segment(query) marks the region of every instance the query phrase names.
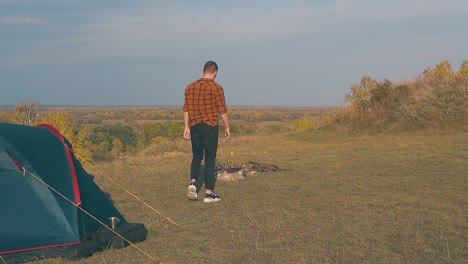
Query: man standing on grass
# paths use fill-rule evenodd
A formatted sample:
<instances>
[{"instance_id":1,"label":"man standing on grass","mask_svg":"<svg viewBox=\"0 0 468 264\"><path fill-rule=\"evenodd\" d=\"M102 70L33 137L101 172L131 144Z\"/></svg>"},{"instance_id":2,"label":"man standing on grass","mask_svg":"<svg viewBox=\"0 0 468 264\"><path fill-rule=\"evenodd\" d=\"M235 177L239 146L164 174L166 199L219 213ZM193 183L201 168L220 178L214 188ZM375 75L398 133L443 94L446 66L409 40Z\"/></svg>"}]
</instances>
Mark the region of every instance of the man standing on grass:
<instances>
[{"instance_id":1,"label":"man standing on grass","mask_svg":"<svg viewBox=\"0 0 468 264\"><path fill-rule=\"evenodd\" d=\"M225 126L225 138L230 139L230 133L226 103L222 86L214 81L218 72L218 65L213 61L209 61L204 65L203 72L203 77L187 86L185 90L185 100L183 109L185 126L184 133L184 139L191 140L192 148L192 158L190 175L191 181L188 190L188 198L191 200L197 200L197 195L196 184L203 156L205 160L205 186L206 190L204 202L215 202L220 201L220 196L214 194L215 182L215 178L214 171L217 152L219 127L218 122L219 113Z\"/></svg>"}]
</instances>

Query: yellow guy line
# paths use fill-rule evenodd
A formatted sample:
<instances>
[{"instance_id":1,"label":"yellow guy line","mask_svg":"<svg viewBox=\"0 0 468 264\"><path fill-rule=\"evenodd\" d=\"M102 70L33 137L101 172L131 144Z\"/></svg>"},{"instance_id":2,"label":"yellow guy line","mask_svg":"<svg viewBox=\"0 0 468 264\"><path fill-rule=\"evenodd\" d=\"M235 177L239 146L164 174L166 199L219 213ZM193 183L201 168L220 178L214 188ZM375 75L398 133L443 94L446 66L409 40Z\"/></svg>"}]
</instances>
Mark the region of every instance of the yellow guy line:
<instances>
[{"instance_id":1,"label":"yellow guy line","mask_svg":"<svg viewBox=\"0 0 468 264\"><path fill-rule=\"evenodd\" d=\"M3 264L6 264L6 262L0 254L0 260L1 260Z\"/></svg>"},{"instance_id":2,"label":"yellow guy line","mask_svg":"<svg viewBox=\"0 0 468 264\"><path fill-rule=\"evenodd\" d=\"M85 210L66 197L58 191L46 183L40 178L29 171L26 168L22 167L23 173L24 174L26 174L26 172L40 182L63 198L70 203L79 209L93 219L116 235L123 240L138 250L149 258L156 262L158 261L153 257L134 244L118 233L114 230L109 227L101 221Z\"/></svg>"},{"instance_id":3,"label":"yellow guy line","mask_svg":"<svg viewBox=\"0 0 468 264\"><path fill-rule=\"evenodd\" d=\"M95 166L90 163L86 161L87 164L97 171L102 175L112 182L120 188L125 191L130 195L136 199L161 216L170 222L178 227L180 227L180 225L171 219L170 218L154 208L150 205L131 192L126 189L114 180L111 178L107 176L101 171L95 167Z\"/></svg>"}]
</instances>

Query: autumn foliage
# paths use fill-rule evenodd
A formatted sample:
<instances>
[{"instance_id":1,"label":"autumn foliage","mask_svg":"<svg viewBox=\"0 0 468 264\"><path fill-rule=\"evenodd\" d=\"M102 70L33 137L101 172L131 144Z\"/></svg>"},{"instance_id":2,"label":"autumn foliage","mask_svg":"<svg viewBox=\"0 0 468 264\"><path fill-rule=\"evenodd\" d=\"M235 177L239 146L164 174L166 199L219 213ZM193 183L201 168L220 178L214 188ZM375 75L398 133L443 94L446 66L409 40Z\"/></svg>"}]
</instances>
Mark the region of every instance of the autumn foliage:
<instances>
[{"instance_id":1,"label":"autumn foliage","mask_svg":"<svg viewBox=\"0 0 468 264\"><path fill-rule=\"evenodd\" d=\"M432 68L425 69L422 74L413 80L402 83L393 83L388 80L378 81L369 76L364 76L359 84L351 86L351 92L345 96L349 106L329 117L326 125L340 125L353 128L374 128L387 130L392 128L399 129L435 127L442 128L463 126L468 118L468 61L465 60L458 71L453 71L451 65L448 61L444 61Z\"/></svg>"},{"instance_id":2,"label":"autumn foliage","mask_svg":"<svg viewBox=\"0 0 468 264\"><path fill-rule=\"evenodd\" d=\"M20 124L34 126L40 124L48 124L53 126L72 144L75 155L80 161L91 161L92 159L91 151L89 149L89 127L84 127L80 130L76 132L75 127L68 113L60 111L56 112L48 112L40 113L39 102L31 100L26 103L22 103L16 107L14 112L10 114L6 113L2 113L3 121Z\"/></svg>"}]
</instances>

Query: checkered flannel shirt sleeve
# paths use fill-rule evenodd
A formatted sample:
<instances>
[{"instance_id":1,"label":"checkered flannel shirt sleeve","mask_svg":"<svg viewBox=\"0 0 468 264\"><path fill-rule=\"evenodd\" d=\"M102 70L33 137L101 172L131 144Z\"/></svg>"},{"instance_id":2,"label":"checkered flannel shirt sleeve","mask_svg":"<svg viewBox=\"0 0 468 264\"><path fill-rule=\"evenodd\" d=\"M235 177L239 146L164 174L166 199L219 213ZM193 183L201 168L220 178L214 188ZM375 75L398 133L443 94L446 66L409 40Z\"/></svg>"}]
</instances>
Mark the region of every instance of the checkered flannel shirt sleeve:
<instances>
[{"instance_id":1,"label":"checkered flannel shirt sleeve","mask_svg":"<svg viewBox=\"0 0 468 264\"><path fill-rule=\"evenodd\" d=\"M224 93L222 86L218 85L216 86L218 86L216 90L215 89L216 98L215 96L216 100L217 109L219 113L220 114L224 114L228 112L227 108Z\"/></svg>"}]
</instances>

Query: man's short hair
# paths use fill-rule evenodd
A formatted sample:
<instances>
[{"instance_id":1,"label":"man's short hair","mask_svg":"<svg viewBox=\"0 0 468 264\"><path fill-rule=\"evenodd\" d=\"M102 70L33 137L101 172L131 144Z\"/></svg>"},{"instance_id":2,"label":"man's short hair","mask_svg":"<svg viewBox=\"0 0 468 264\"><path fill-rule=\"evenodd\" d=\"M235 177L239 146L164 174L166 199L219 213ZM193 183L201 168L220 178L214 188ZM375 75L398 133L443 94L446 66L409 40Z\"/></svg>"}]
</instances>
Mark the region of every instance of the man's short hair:
<instances>
[{"instance_id":1,"label":"man's short hair","mask_svg":"<svg viewBox=\"0 0 468 264\"><path fill-rule=\"evenodd\" d=\"M217 66L216 62L212 61L209 61L205 63L203 70L203 72L213 73L217 71L218 71L218 64Z\"/></svg>"}]
</instances>

